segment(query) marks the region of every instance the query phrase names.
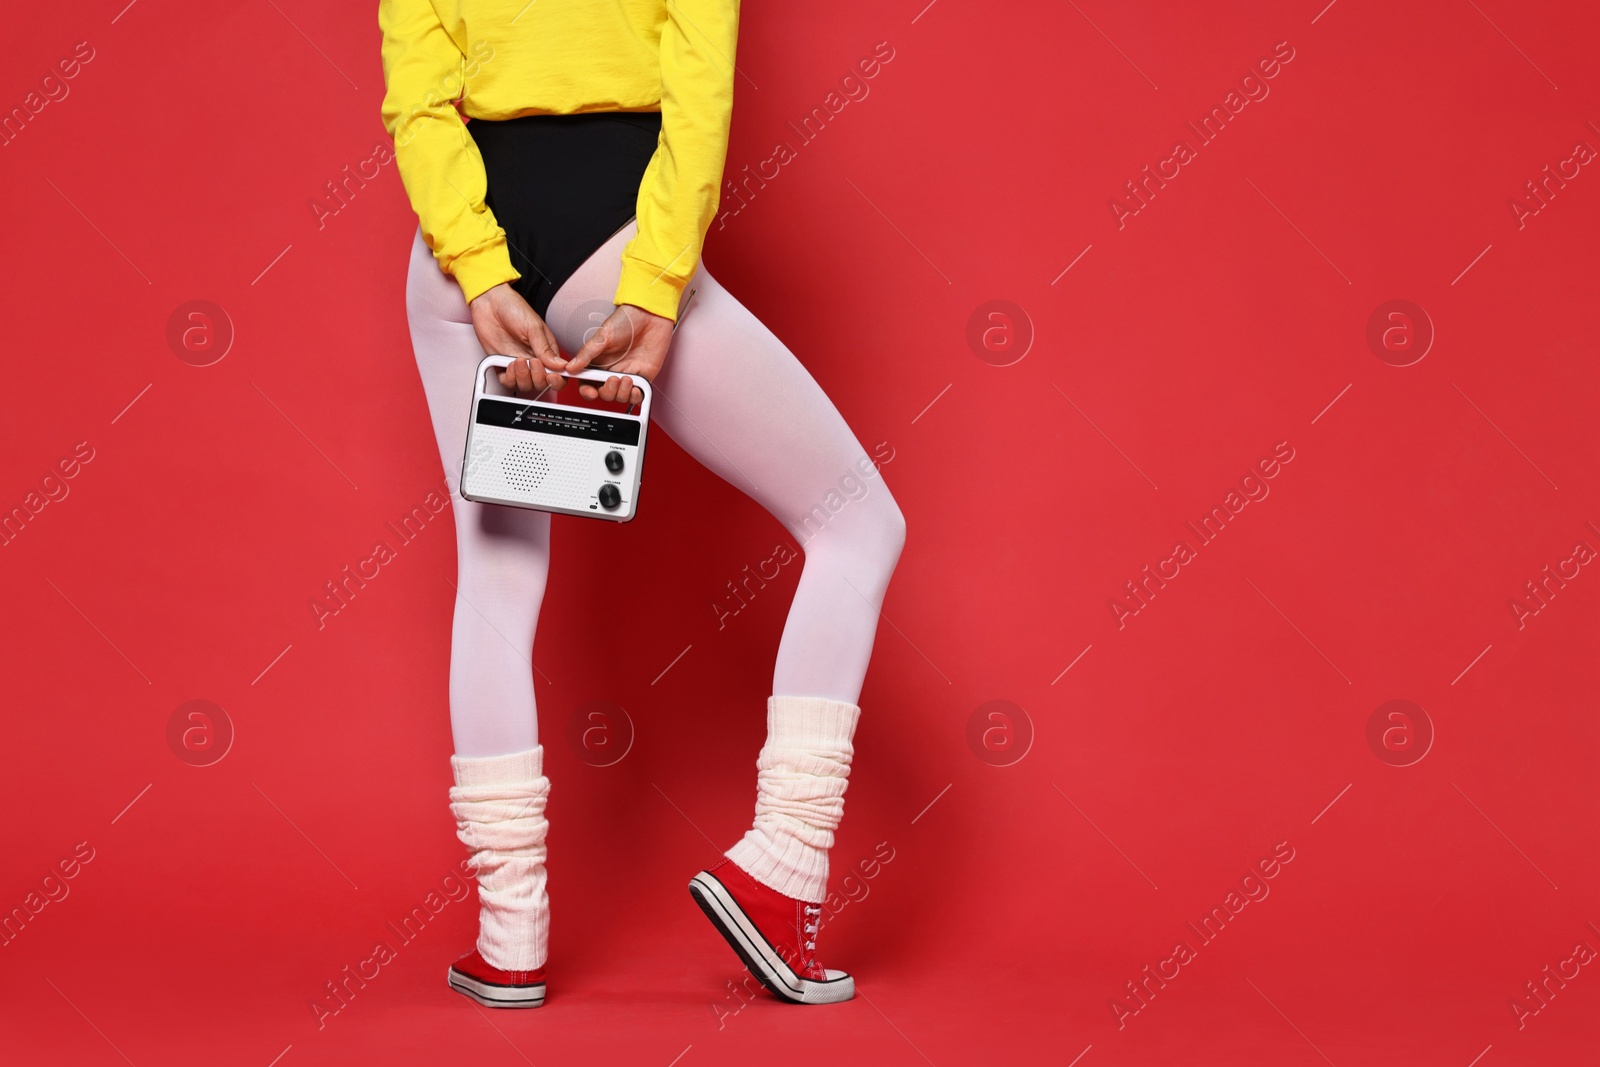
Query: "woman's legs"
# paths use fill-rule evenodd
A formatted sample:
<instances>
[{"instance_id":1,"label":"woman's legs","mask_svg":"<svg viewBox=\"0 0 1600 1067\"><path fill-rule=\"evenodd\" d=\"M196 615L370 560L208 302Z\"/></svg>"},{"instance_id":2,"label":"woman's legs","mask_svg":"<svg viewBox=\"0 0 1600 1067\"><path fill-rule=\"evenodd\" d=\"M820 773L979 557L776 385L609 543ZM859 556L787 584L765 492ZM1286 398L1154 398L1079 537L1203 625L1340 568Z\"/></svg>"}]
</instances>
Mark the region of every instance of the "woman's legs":
<instances>
[{"instance_id":1,"label":"woman's legs","mask_svg":"<svg viewBox=\"0 0 1600 1067\"><path fill-rule=\"evenodd\" d=\"M439 269L419 231L414 240L407 281L407 311L414 351L451 493L457 538L458 572L452 634L449 695L454 748L450 802L459 837L469 850L480 897L480 930L475 951L493 968L518 975L511 990L504 976L483 971L470 954L451 968L451 985L481 1002L509 1006L534 1006L543 1000L542 974L535 985L529 976L546 962L549 918L545 871L548 781L542 772L542 747L538 745L530 654L548 569L549 514L542 512L480 504L460 498L459 481L476 365L484 357L458 284ZM490 996L523 998L513 1003Z\"/></svg>"},{"instance_id":2,"label":"woman's legs","mask_svg":"<svg viewBox=\"0 0 1600 1067\"><path fill-rule=\"evenodd\" d=\"M876 631L878 610L904 541L904 519L871 460L820 387L781 342L701 268L691 284L697 289L657 383L656 422L693 457L765 506L797 539L806 558L779 649L768 711L768 740L760 755L755 825L728 855L769 888L800 901L822 901L833 829L840 818L859 695ZM450 701L454 741L452 808L477 870L482 908L478 951L495 968L519 971L541 967L545 958L548 917L544 888L545 796L529 659L548 568L549 515L538 511L481 505L462 499L452 478L459 572L452 641ZM419 233L413 244L407 298L413 344L445 470L459 471L470 405L472 371L482 356L459 286L438 268ZM557 293L547 320L564 349L577 350L585 330L602 320L617 286L621 249L635 232L630 223L588 259Z\"/></svg>"}]
</instances>

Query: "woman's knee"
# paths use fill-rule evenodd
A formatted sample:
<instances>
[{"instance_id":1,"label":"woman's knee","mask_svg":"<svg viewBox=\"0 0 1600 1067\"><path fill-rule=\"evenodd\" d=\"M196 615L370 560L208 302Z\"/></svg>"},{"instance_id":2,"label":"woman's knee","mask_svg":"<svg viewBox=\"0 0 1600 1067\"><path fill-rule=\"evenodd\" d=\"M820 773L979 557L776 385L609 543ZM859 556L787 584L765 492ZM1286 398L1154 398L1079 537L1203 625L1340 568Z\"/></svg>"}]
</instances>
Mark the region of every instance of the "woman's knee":
<instances>
[{"instance_id":1,"label":"woman's knee","mask_svg":"<svg viewBox=\"0 0 1600 1067\"><path fill-rule=\"evenodd\" d=\"M498 505L485 505L453 497L456 520L459 587L465 595L529 605L536 611L545 591L549 566L549 513Z\"/></svg>"},{"instance_id":2,"label":"woman's knee","mask_svg":"<svg viewBox=\"0 0 1600 1067\"><path fill-rule=\"evenodd\" d=\"M475 625L484 623L510 641L535 631L547 585L545 568L520 560L470 558L463 556L459 563L456 587L458 611L465 610L467 621Z\"/></svg>"},{"instance_id":3,"label":"woman's knee","mask_svg":"<svg viewBox=\"0 0 1600 1067\"><path fill-rule=\"evenodd\" d=\"M866 567L886 582L896 566L905 544L907 527L905 517L886 485L880 483L858 500L847 501L841 514L813 531L811 518L817 511L810 512L803 524L802 548L808 559L822 556L839 558L851 571Z\"/></svg>"},{"instance_id":4,"label":"woman's knee","mask_svg":"<svg viewBox=\"0 0 1600 1067\"><path fill-rule=\"evenodd\" d=\"M888 568L892 570L900 558L906 541L907 525L903 512L885 485L883 489L883 499L878 510L879 513L876 520L877 534Z\"/></svg>"}]
</instances>

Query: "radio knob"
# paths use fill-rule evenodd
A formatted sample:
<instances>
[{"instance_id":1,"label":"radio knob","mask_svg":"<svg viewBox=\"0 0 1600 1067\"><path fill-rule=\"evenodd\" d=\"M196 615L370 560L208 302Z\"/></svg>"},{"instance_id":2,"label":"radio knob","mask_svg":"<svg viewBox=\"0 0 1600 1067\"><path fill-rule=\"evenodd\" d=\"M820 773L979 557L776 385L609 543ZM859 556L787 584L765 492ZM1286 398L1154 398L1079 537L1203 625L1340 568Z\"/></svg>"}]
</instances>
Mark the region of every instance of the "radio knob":
<instances>
[{"instance_id":1,"label":"radio knob","mask_svg":"<svg viewBox=\"0 0 1600 1067\"><path fill-rule=\"evenodd\" d=\"M624 465L624 458L618 451L609 451L604 458L604 463L607 470L614 474L622 472Z\"/></svg>"},{"instance_id":2,"label":"radio knob","mask_svg":"<svg viewBox=\"0 0 1600 1067\"><path fill-rule=\"evenodd\" d=\"M608 510L615 510L621 504L621 495L616 486L608 483L599 488L598 498L601 505Z\"/></svg>"}]
</instances>

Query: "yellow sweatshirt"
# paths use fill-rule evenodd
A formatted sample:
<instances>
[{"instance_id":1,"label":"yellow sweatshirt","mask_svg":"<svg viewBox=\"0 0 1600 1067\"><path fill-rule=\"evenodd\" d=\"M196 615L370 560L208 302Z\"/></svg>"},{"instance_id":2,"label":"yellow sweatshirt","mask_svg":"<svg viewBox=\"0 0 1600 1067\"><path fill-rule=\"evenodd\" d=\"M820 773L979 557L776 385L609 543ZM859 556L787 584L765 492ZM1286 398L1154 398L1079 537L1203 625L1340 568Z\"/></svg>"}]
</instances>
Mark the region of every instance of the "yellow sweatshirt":
<instances>
[{"instance_id":1,"label":"yellow sweatshirt","mask_svg":"<svg viewBox=\"0 0 1600 1067\"><path fill-rule=\"evenodd\" d=\"M731 112L739 0L380 0L379 11L386 90L381 117L395 141L399 171L422 231L440 266L455 277L468 301L495 285L521 277L511 263L504 233L485 204L485 167L461 116L495 120L531 115L610 111L661 111L660 141L642 179L636 205L638 233L624 250L621 279L614 299L675 320L682 290L698 265L705 233L716 213Z\"/></svg>"}]
</instances>

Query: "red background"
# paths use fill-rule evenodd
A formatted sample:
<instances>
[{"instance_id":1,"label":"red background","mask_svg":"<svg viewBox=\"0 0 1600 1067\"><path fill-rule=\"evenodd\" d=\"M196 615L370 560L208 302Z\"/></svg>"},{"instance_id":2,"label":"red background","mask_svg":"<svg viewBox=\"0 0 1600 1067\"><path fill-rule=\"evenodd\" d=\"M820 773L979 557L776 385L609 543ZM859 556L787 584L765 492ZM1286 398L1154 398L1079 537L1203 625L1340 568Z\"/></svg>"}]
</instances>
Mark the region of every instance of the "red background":
<instances>
[{"instance_id":1,"label":"red background","mask_svg":"<svg viewBox=\"0 0 1600 1067\"><path fill-rule=\"evenodd\" d=\"M1508 202L1581 141L1600 147L1594 14L1578 3L1042 3L746 4L729 172L762 159L881 40L895 50L869 87L708 242L707 264L806 361L868 447L890 443L885 474L910 524L869 678L835 880L885 842L894 853L828 926L827 961L858 973L856 1001L809 1012L729 992L742 970L689 901L685 882L747 825L773 654L796 567L719 630L712 602L785 536L767 514L658 438L641 518L627 527L556 518L557 561L534 655L552 795L553 996L540 1012L488 1014L445 990L443 971L476 929L471 904L451 903L321 1029L310 1003L440 885L464 855L449 818L446 683L454 537L442 515L320 630L308 603L443 478L404 324L403 279L414 222L392 163L319 229L310 201L381 141L379 40L372 3L100 1L9 10L0 103L13 108L82 40L95 56L0 154L8 233L2 507L10 510L83 440L94 457L0 552L6 691L0 908L18 908L80 841L95 855L0 951L6 1061L111 1064L882 1062L886 1063L1555 1065L1595 1062L1600 976L1586 966L1520 1027L1510 1002L1582 942L1600 949L1595 634L1600 579L1586 566L1520 627L1510 601L1582 542L1599 547L1592 319L1600 177L1591 163L1520 228ZM1295 50L1270 87L1120 230L1107 203L1283 40ZM1212 943L1121 1025L1110 1003L1179 940L1281 841L1295 856ZM1368 316L1394 298L1419 304L1437 332L1425 359L1397 368L1367 345ZM174 709L197 698L223 707L236 736L221 762L191 767L167 745ZM197 368L168 345L168 316L196 298L219 304L236 335L224 359ZM1422 761L1396 767L1366 737L1374 710L1397 698L1418 704L1437 735ZM576 708L597 699L625 708L638 736L622 761L599 768L567 736ZM974 309L995 298L1019 305L1035 337L1021 361L999 368L966 341ZM1281 441L1295 453L1212 545L1186 531ZM1198 555L1121 629L1107 604L1183 537ZM986 748L968 745L968 721L991 699L1020 706Z\"/></svg>"}]
</instances>

